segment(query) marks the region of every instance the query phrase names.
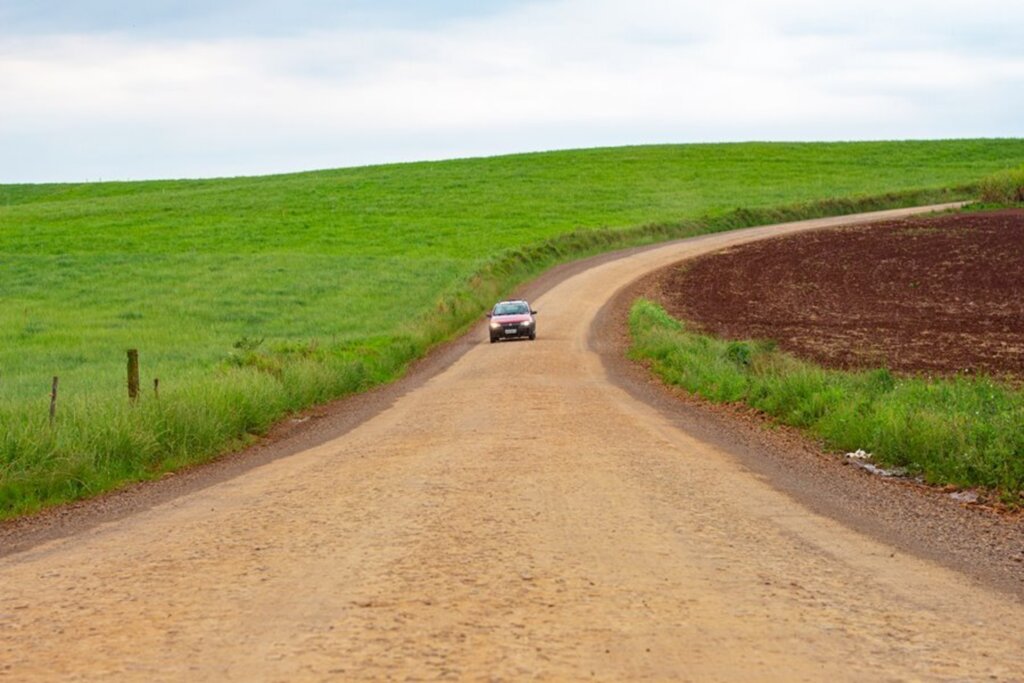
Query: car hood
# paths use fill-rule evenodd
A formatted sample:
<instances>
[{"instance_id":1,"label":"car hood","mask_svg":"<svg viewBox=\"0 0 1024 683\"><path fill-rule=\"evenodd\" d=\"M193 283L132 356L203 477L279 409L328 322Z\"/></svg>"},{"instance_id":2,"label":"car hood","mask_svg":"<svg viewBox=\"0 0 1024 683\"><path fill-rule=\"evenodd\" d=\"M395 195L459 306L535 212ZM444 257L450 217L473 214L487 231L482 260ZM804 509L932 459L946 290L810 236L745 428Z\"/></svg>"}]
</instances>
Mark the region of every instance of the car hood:
<instances>
[{"instance_id":1,"label":"car hood","mask_svg":"<svg viewBox=\"0 0 1024 683\"><path fill-rule=\"evenodd\" d=\"M526 322L532 319L531 315L525 314L516 314L514 315L496 315L491 318L492 322L502 324Z\"/></svg>"}]
</instances>

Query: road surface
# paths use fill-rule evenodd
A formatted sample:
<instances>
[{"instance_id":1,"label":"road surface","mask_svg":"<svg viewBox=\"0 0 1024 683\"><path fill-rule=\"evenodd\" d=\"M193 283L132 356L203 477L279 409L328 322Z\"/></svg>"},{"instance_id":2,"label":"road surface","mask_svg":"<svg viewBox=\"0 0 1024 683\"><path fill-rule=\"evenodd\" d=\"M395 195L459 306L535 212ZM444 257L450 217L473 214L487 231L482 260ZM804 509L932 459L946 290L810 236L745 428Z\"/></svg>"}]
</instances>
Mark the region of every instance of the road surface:
<instances>
[{"instance_id":1,"label":"road surface","mask_svg":"<svg viewBox=\"0 0 1024 683\"><path fill-rule=\"evenodd\" d=\"M401 678L434 679L775 680L1024 680L1024 604L979 587L961 575L894 549L811 512L744 468L730 453L677 429L658 412L611 383L587 340L591 321L613 293L646 272L705 250L836 222L819 221L717 235L651 249L585 271L555 286L533 304L540 312L538 341L489 345L486 337L442 372L342 437L137 514L0 559L0 680L339 680Z\"/></svg>"}]
</instances>

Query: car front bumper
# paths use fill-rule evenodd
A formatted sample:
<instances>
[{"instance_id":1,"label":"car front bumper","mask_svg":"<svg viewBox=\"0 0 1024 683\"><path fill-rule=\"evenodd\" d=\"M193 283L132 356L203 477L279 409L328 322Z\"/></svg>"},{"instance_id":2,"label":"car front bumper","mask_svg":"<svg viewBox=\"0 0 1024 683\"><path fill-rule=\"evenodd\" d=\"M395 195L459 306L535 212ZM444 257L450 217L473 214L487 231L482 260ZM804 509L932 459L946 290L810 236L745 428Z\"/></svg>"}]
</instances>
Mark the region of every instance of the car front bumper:
<instances>
[{"instance_id":1,"label":"car front bumper","mask_svg":"<svg viewBox=\"0 0 1024 683\"><path fill-rule=\"evenodd\" d=\"M490 336L492 340L507 339L514 339L534 336L535 325L526 326L518 324L511 324L490 328Z\"/></svg>"}]
</instances>

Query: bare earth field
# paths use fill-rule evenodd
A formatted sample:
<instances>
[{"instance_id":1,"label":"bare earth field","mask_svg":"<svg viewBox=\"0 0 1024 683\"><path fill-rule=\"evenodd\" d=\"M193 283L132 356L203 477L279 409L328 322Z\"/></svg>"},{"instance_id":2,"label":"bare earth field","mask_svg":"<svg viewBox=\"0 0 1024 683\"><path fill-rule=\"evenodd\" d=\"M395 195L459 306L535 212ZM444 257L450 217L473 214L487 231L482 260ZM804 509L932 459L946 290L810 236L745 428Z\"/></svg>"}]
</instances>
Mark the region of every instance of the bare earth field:
<instances>
[{"instance_id":1,"label":"bare earth field","mask_svg":"<svg viewBox=\"0 0 1024 683\"><path fill-rule=\"evenodd\" d=\"M947 375L982 373L1001 377L1024 378L1024 210L1000 211L899 219L862 227L823 231L745 245L696 259L665 276L660 299L673 316L696 323L699 328L717 336L741 339L762 338L775 340L786 350L828 366L846 368L886 366L898 372Z\"/></svg>"},{"instance_id":2,"label":"bare earth field","mask_svg":"<svg viewBox=\"0 0 1024 683\"><path fill-rule=\"evenodd\" d=\"M795 681L964 680L1023 681L1022 564L1007 556L1021 548L1019 528L954 507L942 518L915 492L886 486L878 514L869 494L845 516L827 507L868 480L837 466L840 492L807 499L808 480L772 472L770 449L754 441L745 444L683 407L666 412L643 396L655 383L627 388L612 324L613 302L642 276L678 261L742 242L856 220L847 218L753 229L678 242L596 261L551 284L533 303L540 312L538 341L489 345L484 327L449 348L440 366L368 397L375 410L332 431L328 415L308 437L284 438L251 465L107 515L111 500L73 534L21 525L0 538L16 550L0 551L0 680L326 680L383 679ZM965 528L998 529L992 538L978 531L958 563L935 560L929 549L877 525L896 510L913 539L933 538L941 550ZM974 571L985 547L1008 542L1002 579ZM799 471L828 471L800 458Z\"/></svg>"}]
</instances>

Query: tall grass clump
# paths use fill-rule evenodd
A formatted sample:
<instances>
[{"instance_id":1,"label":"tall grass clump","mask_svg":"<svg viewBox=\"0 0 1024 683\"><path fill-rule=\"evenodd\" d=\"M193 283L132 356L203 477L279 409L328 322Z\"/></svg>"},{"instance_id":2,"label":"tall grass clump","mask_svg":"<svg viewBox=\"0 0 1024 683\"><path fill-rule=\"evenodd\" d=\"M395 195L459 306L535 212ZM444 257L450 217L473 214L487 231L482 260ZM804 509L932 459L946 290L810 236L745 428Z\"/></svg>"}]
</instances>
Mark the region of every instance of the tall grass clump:
<instances>
[{"instance_id":1,"label":"tall grass clump","mask_svg":"<svg viewBox=\"0 0 1024 683\"><path fill-rule=\"evenodd\" d=\"M1017 205L1024 204L1024 166L1016 169L1010 169L988 176L982 180L979 187L981 200L987 204L1010 205Z\"/></svg>"},{"instance_id":2,"label":"tall grass clump","mask_svg":"<svg viewBox=\"0 0 1024 683\"><path fill-rule=\"evenodd\" d=\"M1007 502L1024 503L1024 392L984 378L927 379L895 377L886 369L852 372L826 370L780 351L770 342L724 340L693 332L654 303L642 299L633 306L629 322L633 340L632 357L646 361L662 380L716 403L745 403L788 425L799 427L824 440L828 447L845 452L863 449L884 465L904 467L923 476L929 483L987 487L1000 491Z\"/></svg>"},{"instance_id":3,"label":"tall grass clump","mask_svg":"<svg viewBox=\"0 0 1024 683\"><path fill-rule=\"evenodd\" d=\"M30 511L51 504L94 495L129 481L145 480L180 467L202 462L230 449L245 445L291 411L369 386L373 370L365 360L337 357L316 362L305 360L289 362L276 371L253 364L219 369L217 381L163 388L158 398L148 393L133 405L118 397L71 397L60 404L56 420L52 424L38 405L8 402L0 404L0 470L0 510L9 513Z\"/></svg>"}]
</instances>

